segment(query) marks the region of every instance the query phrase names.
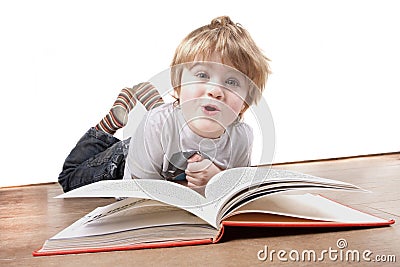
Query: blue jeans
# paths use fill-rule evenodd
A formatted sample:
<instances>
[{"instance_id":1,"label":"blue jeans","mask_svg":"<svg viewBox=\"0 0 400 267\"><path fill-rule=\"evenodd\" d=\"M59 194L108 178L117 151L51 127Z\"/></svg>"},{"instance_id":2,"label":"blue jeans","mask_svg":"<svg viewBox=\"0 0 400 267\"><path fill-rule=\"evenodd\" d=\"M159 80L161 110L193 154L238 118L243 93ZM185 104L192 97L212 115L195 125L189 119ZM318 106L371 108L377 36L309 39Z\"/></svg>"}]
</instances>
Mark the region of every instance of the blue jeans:
<instances>
[{"instance_id":1,"label":"blue jeans","mask_svg":"<svg viewBox=\"0 0 400 267\"><path fill-rule=\"evenodd\" d=\"M128 151L130 138L122 141L109 134L99 130L97 130L93 127L87 131L72 150L66 159L63 166L62 171L58 177L58 181L65 192L69 191L82 186L102 180L121 179L123 178L125 161Z\"/></svg>"}]
</instances>

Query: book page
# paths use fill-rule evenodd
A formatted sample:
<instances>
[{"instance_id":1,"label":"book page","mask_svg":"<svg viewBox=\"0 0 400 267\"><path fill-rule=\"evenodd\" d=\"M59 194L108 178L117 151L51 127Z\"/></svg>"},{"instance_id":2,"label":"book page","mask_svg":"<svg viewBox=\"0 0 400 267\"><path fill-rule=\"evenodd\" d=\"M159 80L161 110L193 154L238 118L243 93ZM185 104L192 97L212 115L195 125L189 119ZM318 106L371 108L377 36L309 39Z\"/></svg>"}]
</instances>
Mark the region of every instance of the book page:
<instances>
[{"instance_id":1,"label":"book page","mask_svg":"<svg viewBox=\"0 0 400 267\"><path fill-rule=\"evenodd\" d=\"M279 182L282 183L287 183L289 187L291 183L297 182L307 185L311 184L321 186L327 186L335 188L339 188L356 190L360 190L360 188L354 185L345 182L329 179L314 176L298 172L260 167L244 167L238 168L230 169L220 173L211 179L206 188L205 195L208 200L213 200L228 194L232 195L247 188L256 188L262 185L270 184Z\"/></svg>"},{"instance_id":2,"label":"book page","mask_svg":"<svg viewBox=\"0 0 400 267\"><path fill-rule=\"evenodd\" d=\"M111 204L97 209L86 216L88 219L85 224L91 223L95 223L103 221L108 219L114 216L130 216L131 213L136 213L134 214L141 215L150 212L175 210L179 208L170 205L153 200L146 199L126 198Z\"/></svg>"},{"instance_id":3,"label":"book page","mask_svg":"<svg viewBox=\"0 0 400 267\"><path fill-rule=\"evenodd\" d=\"M198 216L202 219L207 222L212 226L217 227L216 221L217 213L218 211L207 205L205 197L204 197L197 192L185 186L175 183L167 181L159 180L151 180L137 179L138 184L144 192L150 196L150 198L156 200L173 205L190 212Z\"/></svg>"},{"instance_id":4,"label":"book page","mask_svg":"<svg viewBox=\"0 0 400 267\"><path fill-rule=\"evenodd\" d=\"M141 198L150 199L141 189L137 184L128 180L103 180L97 182L80 187L66 193L60 195L55 198L64 198L87 197L110 197L114 198L119 197L129 197L143 199Z\"/></svg>"},{"instance_id":5,"label":"book page","mask_svg":"<svg viewBox=\"0 0 400 267\"><path fill-rule=\"evenodd\" d=\"M224 219L237 214L250 213L264 213L287 216L306 219L325 221L349 223L354 222L361 223L382 222L386 222L386 220L370 215L330 200L319 195L308 194L296 195L274 194L262 197L244 205L228 215Z\"/></svg>"},{"instance_id":6,"label":"book page","mask_svg":"<svg viewBox=\"0 0 400 267\"><path fill-rule=\"evenodd\" d=\"M109 210L114 208L120 203L113 203L108 206L103 207L99 207L53 237L50 239L59 239L102 235L119 232L137 230L147 228L152 228L161 226L184 225L209 225L199 218L181 209L172 206L166 207L162 205L152 205L138 209L131 209L122 216L110 216L104 217L98 220L92 220L96 215L104 213L104 210Z\"/></svg>"},{"instance_id":7,"label":"book page","mask_svg":"<svg viewBox=\"0 0 400 267\"><path fill-rule=\"evenodd\" d=\"M246 168L237 168L226 170L213 177L209 182L206 187L205 192L205 196L207 200L212 201L220 199L227 195L231 194L239 190L244 187L246 187L251 184L255 184L261 182L256 180L257 176L255 174L258 168L252 167Z\"/></svg>"},{"instance_id":8,"label":"book page","mask_svg":"<svg viewBox=\"0 0 400 267\"><path fill-rule=\"evenodd\" d=\"M163 180L137 179L133 179L131 180L107 180L101 181L81 187L58 196L58 198L87 197L125 197L139 199L152 199L178 207L194 214L215 227L216 227L216 217L217 210L213 209L205 204L206 202L204 197L195 191L189 188L179 184Z\"/></svg>"},{"instance_id":9,"label":"book page","mask_svg":"<svg viewBox=\"0 0 400 267\"><path fill-rule=\"evenodd\" d=\"M340 181L318 177L306 174L290 171L258 167L246 167L227 170L220 173L211 179L205 190L205 195L209 205L218 210L219 216L222 216L221 212L226 210L231 206L239 202L244 201L247 196L250 202L252 198L251 195L256 193L257 197L263 194L267 194L271 192L305 189L309 190L317 188L322 189L334 189L357 190L362 190L354 185Z\"/></svg>"}]
</instances>

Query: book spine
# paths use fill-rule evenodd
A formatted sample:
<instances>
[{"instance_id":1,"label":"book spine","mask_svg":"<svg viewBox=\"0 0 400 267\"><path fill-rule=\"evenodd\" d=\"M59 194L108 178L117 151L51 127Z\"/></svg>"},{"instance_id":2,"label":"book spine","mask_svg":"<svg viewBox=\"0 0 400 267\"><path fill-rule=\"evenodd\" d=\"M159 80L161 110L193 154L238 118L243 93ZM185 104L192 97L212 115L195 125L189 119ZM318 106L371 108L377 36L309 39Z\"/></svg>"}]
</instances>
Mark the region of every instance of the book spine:
<instances>
[{"instance_id":1,"label":"book spine","mask_svg":"<svg viewBox=\"0 0 400 267\"><path fill-rule=\"evenodd\" d=\"M223 222L220 226L219 230L217 234L213 240L213 243L215 243L219 242L222 237L224 233L224 225Z\"/></svg>"}]
</instances>

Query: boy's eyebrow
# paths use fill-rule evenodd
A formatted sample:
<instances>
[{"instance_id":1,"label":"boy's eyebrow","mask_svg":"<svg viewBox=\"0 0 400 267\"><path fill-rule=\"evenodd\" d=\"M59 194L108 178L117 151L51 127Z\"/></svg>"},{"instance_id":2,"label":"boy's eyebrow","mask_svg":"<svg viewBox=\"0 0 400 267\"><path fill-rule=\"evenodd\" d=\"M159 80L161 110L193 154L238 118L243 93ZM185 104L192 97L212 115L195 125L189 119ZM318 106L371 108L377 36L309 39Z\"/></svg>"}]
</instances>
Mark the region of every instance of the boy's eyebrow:
<instances>
[{"instance_id":1,"label":"boy's eyebrow","mask_svg":"<svg viewBox=\"0 0 400 267\"><path fill-rule=\"evenodd\" d=\"M189 63L188 62L188 67L186 67L190 70L198 66L202 66L212 68L212 67L214 64L219 65L228 66L229 68L227 69L230 69L231 68L227 65L219 63L217 63L210 61L197 61Z\"/></svg>"}]
</instances>

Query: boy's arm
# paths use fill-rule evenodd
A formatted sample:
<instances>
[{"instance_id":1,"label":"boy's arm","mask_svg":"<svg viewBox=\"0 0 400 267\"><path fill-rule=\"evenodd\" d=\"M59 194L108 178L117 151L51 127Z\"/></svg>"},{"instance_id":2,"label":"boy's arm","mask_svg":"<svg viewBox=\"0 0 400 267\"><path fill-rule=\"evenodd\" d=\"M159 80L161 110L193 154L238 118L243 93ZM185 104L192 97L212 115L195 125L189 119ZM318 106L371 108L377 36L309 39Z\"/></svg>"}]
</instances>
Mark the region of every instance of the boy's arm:
<instances>
[{"instance_id":1,"label":"boy's arm","mask_svg":"<svg viewBox=\"0 0 400 267\"><path fill-rule=\"evenodd\" d=\"M160 141L160 132L159 127L154 127L153 122L148 118L149 114L147 114L142 120L130 142L129 151L127 156L124 177L131 179L132 178L157 179L163 179L160 174L161 170L161 165L163 158L163 150Z\"/></svg>"}]
</instances>

